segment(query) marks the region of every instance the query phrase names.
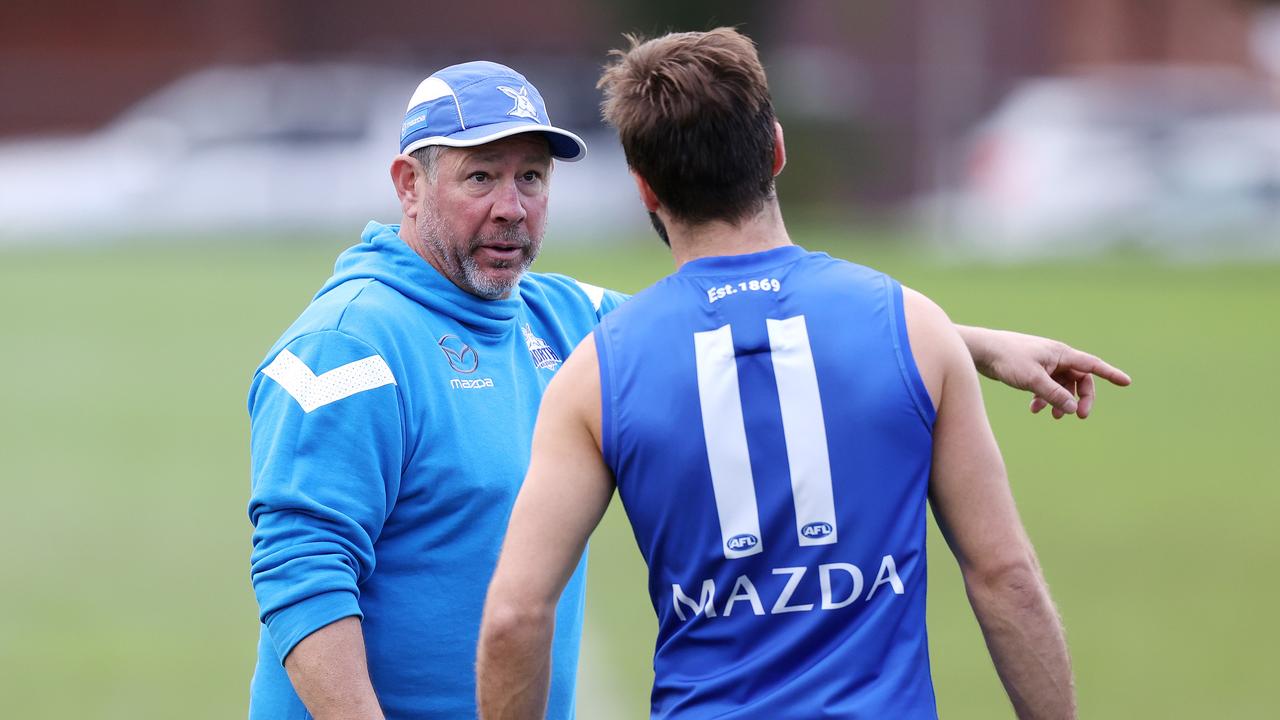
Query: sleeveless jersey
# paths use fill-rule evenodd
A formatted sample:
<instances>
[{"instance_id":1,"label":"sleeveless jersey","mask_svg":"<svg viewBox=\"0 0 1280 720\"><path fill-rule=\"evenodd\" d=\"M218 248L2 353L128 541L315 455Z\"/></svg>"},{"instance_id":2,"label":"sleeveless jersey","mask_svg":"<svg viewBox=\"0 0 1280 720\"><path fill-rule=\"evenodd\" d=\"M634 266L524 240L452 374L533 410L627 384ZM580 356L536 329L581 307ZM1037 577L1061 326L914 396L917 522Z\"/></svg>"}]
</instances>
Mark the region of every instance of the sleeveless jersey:
<instances>
[{"instance_id":1,"label":"sleeveless jersey","mask_svg":"<svg viewBox=\"0 0 1280 720\"><path fill-rule=\"evenodd\" d=\"M649 589L658 620L652 718L936 718L925 627L927 487L931 464L934 411L908 345L900 285L885 274L792 245L760 253L694 260L607 316L595 332L602 386L602 448L649 571Z\"/></svg>"}]
</instances>

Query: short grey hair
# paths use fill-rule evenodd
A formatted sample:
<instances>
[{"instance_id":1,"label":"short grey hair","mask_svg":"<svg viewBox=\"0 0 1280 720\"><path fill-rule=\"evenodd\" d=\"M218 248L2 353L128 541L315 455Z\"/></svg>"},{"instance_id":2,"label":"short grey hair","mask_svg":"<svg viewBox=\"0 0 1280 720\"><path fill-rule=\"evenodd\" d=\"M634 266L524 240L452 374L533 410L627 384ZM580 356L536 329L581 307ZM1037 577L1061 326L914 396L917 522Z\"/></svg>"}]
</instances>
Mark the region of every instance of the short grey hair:
<instances>
[{"instance_id":1,"label":"short grey hair","mask_svg":"<svg viewBox=\"0 0 1280 720\"><path fill-rule=\"evenodd\" d=\"M421 164L428 180L434 182L436 178L439 159L447 147L439 145L427 145L412 151L409 155ZM554 168L555 164L553 161L548 167L548 175L547 180L549 180L550 171Z\"/></svg>"},{"instance_id":2,"label":"short grey hair","mask_svg":"<svg viewBox=\"0 0 1280 720\"><path fill-rule=\"evenodd\" d=\"M436 172L439 159L445 148L439 145L429 145L417 149L410 153L410 156L419 162L423 167L428 180L433 181L436 179Z\"/></svg>"}]
</instances>

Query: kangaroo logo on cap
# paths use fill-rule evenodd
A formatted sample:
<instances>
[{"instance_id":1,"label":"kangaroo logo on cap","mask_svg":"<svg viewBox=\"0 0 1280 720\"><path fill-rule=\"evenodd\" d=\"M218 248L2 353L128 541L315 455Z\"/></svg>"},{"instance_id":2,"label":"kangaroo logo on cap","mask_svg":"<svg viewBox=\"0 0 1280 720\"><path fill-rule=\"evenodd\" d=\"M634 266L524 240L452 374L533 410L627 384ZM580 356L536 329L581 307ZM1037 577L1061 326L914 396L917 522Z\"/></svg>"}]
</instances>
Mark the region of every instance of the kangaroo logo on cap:
<instances>
[{"instance_id":1,"label":"kangaroo logo on cap","mask_svg":"<svg viewBox=\"0 0 1280 720\"><path fill-rule=\"evenodd\" d=\"M523 117L539 121L538 113L532 101L529 96L527 87L523 86L518 90L505 86L497 86L499 90L515 101L515 106L507 114L511 116Z\"/></svg>"}]
</instances>

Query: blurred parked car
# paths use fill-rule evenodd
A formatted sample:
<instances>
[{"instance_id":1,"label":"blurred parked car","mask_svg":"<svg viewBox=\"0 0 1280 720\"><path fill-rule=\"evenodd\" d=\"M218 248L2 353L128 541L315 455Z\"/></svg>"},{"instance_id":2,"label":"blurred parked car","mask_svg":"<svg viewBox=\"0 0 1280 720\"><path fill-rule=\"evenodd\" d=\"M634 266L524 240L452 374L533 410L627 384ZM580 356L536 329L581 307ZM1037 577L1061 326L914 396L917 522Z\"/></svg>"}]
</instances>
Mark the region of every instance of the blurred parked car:
<instances>
[{"instance_id":1,"label":"blurred parked car","mask_svg":"<svg viewBox=\"0 0 1280 720\"><path fill-rule=\"evenodd\" d=\"M1276 191L1280 184L1280 113L1268 87L1243 73L1227 69L1135 68L1068 77L1034 79L1021 84L975 130L967 142L959 189L950 199L952 216L964 236L977 245L1014 254L1105 246L1118 241L1176 243L1187 248L1230 233L1230 241L1275 243L1274 234L1280 227Z\"/></svg>"},{"instance_id":2,"label":"blurred parked car","mask_svg":"<svg viewBox=\"0 0 1280 720\"><path fill-rule=\"evenodd\" d=\"M102 129L82 136L9 140L0 144L0 242L17 242L54 236L82 239L124 235L224 234L231 232L335 230L356 235L368 219L396 222L401 215L387 171L397 146L406 101L423 76L401 69L345 64L276 65L212 68L189 75L139 102ZM585 132L591 159L577 166L559 164L550 211L556 228L589 229L631 218L631 227L643 227L644 215L635 202L623 159L610 132Z\"/></svg>"},{"instance_id":3,"label":"blurred parked car","mask_svg":"<svg viewBox=\"0 0 1280 720\"><path fill-rule=\"evenodd\" d=\"M1273 248L1280 248L1280 112L1242 112L1191 121L1180 126L1170 140L1170 154L1165 159L1170 188L1165 197L1165 205L1155 219L1157 234L1187 244L1200 242L1269 244Z\"/></svg>"}]
</instances>

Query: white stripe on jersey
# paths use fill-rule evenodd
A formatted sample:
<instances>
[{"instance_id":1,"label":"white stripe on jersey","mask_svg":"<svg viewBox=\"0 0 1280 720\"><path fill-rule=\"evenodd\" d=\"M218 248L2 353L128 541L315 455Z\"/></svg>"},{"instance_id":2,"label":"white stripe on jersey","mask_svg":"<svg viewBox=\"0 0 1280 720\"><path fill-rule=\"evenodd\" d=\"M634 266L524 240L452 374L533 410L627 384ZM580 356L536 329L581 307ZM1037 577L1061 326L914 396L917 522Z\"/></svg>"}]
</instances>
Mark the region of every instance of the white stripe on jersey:
<instances>
[{"instance_id":1,"label":"white stripe on jersey","mask_svg":"<svg viewBox=\"0 0 1280 720\"><path fill-rule=\"evenodd\" d=\"M748 557L763 550L757 503L747 444L731 328L727 325L715 330L694 333L698 388L704 436L722 538L722 549L726 558Z\"/></svg>"},{"instance_id":2,"label":"white stripe on jersey","mask_svg":"<svg viewBox=\"0 0 1280 720\"><path fill-rule=\"evenodd\" d=\"M766 319L772 360L778 391L796 515L796 530L800 546L824 545L837 543L836 520L827 440L816 372L805 319L802 315L782 320Z\"/></svg>"}]
</instances>

